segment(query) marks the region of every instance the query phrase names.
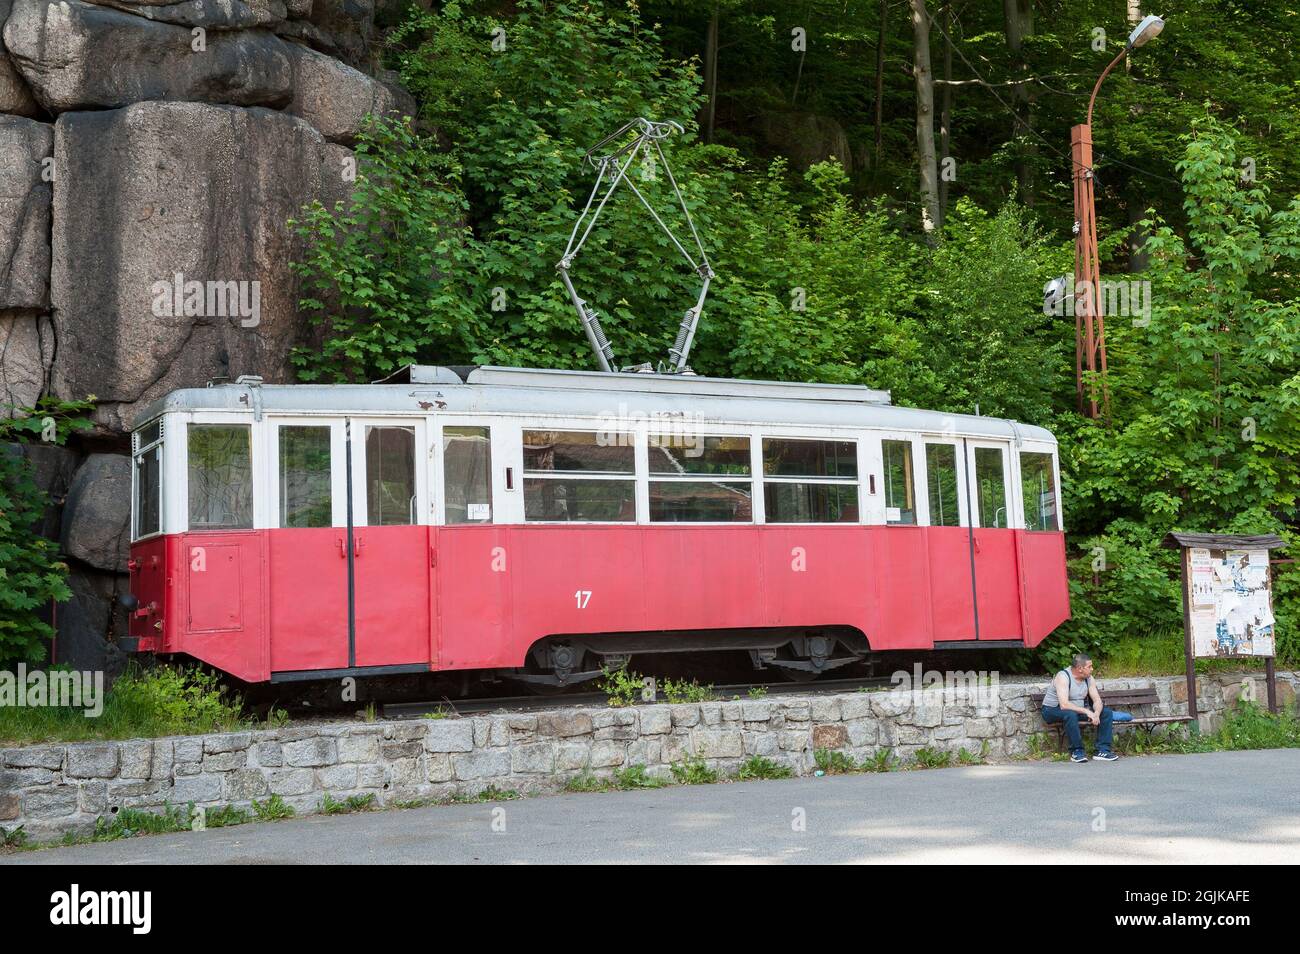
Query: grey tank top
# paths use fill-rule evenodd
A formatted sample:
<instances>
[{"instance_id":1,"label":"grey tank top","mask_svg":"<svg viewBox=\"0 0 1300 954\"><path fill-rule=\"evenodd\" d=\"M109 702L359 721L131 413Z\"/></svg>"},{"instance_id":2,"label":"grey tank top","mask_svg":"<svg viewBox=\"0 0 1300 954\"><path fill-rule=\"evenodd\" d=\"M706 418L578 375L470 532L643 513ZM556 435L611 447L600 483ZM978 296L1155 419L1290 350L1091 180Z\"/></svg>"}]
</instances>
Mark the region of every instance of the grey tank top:
<instances>
[{"instance_id":1,"label":"grey tank top","mask_svg":"<svg viewBox=\"0 0 1300 954\"><path fill-rule=\"evenodd\" d=\"M1064 673L1067 677L1069 688L1069 701L1076 705L1083 706L1088 696L1088 687L1091 677L1082 681L1076 680L1068 668L1060 671L1057 675ZM1042 705L1047 706L1060 707L1054 676L1045 694Z\"/></svg>"}]
</instances>

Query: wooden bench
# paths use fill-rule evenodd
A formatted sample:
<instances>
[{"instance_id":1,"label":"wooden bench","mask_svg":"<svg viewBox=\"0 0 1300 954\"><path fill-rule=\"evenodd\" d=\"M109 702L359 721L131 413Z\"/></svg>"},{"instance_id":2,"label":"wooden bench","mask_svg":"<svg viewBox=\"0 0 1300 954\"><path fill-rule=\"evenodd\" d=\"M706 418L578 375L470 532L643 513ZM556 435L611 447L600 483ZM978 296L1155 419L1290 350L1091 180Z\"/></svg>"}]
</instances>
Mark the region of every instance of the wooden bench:
<instances>
[{"instance_id":1,"label":"wooden bench","mask_svg":"<svg viewBox=\"0 0 1300 954\"><path fill-rule=\"evenodd\" d=\"M1155 687L1137 689L1109 690L1098 684L1097 689L1101 696L1103 706L1115 710L1126 711L1134 707L1158 704L1160 700ZM1126 726L1145 728L1149 736L1157 726L1190 722L1191 716L1134 716L1130 722L1113 722L1113 728L1117 730ZM1066 742L1065 723L1044 723L1055 730L1059 751L1064 751ZM1029 699L1041 708L1046 692L1030 693ZM1079 727L1096 729L1091 722L1081 716Z\"/></svg>"}]
</instances>

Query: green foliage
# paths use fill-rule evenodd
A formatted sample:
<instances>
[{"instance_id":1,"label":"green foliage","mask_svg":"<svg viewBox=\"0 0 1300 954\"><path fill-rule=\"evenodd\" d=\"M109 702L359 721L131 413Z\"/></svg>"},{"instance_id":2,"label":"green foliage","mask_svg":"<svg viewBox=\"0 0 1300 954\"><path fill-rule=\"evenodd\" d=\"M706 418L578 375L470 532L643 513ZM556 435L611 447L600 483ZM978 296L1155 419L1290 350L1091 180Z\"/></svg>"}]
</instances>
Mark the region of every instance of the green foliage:
<instances>
[{"instance_id":1,"label":"green foliage","mask_svg":"<svg viewBox=\"0 0 1300 954\"><path fill-rule=\"evenodd\" d=\"M28 836L22 824L11 829L0 826L0 849L20 849L26 847L28 843Z\"/></svg>"},{"instance_id":2,"label":"green foliage","mask_svg":"<svg viewBox=\"0 0 1300 954\"><path fill-rule=\"evenodd\" d=\"M1300 308L1294 271L1300 259L1300 198L1273 210L1265 184L1240 181L1238 133L1208 118L1184 138L1185 151L1177 166L1184 182L1187 235L1156 221L1149 241L1152 312L1149 327L1109 322L1113 425L1076 424L1058 433L1065 453L1067 512L1078 531L1071 594L1075 617L1042 654L1049 665L1058 666L1074 648L1107 654L1124 638L1160 638L1181 624L1177 553L1158 548L1168 530L1277 534L1292 539L1300 481ZM1300 660L1300 573L1290 566L1279 566L1274 588L1278 659ZM1092 574L1097 554L1104 556L1104 567Z\"/></svg>"},{"instance_id":3,"label":"green foliage","mask_svg":"<svg viewBox=\"0 0 1300 954\"><path fill-rule=\"evenodd\" d=\"M235 826L248 823L253 817L247 810L231 805L227 805L206 810L204 814L204 826L209 829Z\"/></svg>"},{"instance_id":4,"label":"green foliage","mask_svg":"<svg viewBox=\"0 0 1300 954\"><path fill-rule=\"evenodd\" d=\"M330 815L345 814L372 810L377 807L375 803L375 795L371 793L349 796L340 801L335 799L327 791L318 806L321 813Z\"/></svg>"},{"instance_id":5,"label":"green foliage","mask_svg":"<svg viewBox=\"0 0 1300 954\"><path fill-rule=\"evenodd\" d=\"M572 777L565 781L564 788L565 792L579 793L608 791L613 787L613 783L610 779L598 777L588 770Z\"/></svg>"},{"instance_id":6,"label":"green foliage","mask_svg":"<svg viewBox=\"0 0 1300 954\"><path fill-rule=\"evenodd\" d=\"M793 770L788 766L762 756L754 755L743 762L738 772L738 778L742 780L761 779L784 779L793 777Z\"/></svg>"},{"instance_id":7,"label":"green foliage","mask_svg":"<svg viewBox=\"0 0 1300 954\"><path fill-rule=\"evenodd\" d=\"M766 687L759 686L749 687L748 694L749 698L754 699L761 699L766 697L767 693Z\"/></svg>"},{"instance_id":8,"label":"green foliage","mask_svg":"<svg viewBox=\"0 0 1300 954\"><path fill-rule=\"evenodd\" d=\"M709 784L717 782L719 777L717 771L709 767L703 759L690 759L674 763L670 767L671 772L677 783L686 785Z\"/></svg>"},{"instance_id":9,"label":"green foliage","mask_svg":"<svg viewBox=\"0 0 1300 954\"><path fill-rule=\"evenodd\" d=\"M695 703L707 701L713 697L713 685L700 686L694 678L688 682L684 679L679 680L665 679L659 684L659 688L667 702L675 704L684 703Z\"/></svg>"},{"instance_id":10,"label":"green foliage","mask_svg":"<svg viewBox=\"0 0 1300 954\"><path fill-rule=\"evenodd\" d=\"M281 820L294 817L296 813L295 809L286 803L280 795L274 794L264 801L252 801L252 807L259 821Z\"/></svg>"},{"instance_id":11,"label":"green foliage","mask_svg":"<svg viewBox=\"0 0 1300 954\"><path fill-rule=\"evenodd\" d=\"M610 669L603 669L604 677L598 685L599 689L607 694L607 705L614 707L625 707L633 705L640 699L643 688L643 677L626 669Z\"/></svg>"},{"instance_id":12,"label":"green foliage","mask_svg":"<svg viewBox=\"0 0 1300 954\"><path fill-rule=\"evenodd\" d=\"M155 834L172 833L190 830L193 822L194 812L192 802L186 809L166 804L159 813L126 808L119 809L114 815L97 817L93 832L88 839L79 838L70 833L64 840L65 845L87 840L94 842L112 841L144 834Z\"/></svg>"},{"instance_id":13,"label":"green foliage","mask_svg":"<svg viewBox=\"0 0 1300 954\"><path fill-rule=\"evenodd\" d=\"M62 445L71 434L92 426L84 416L93 406L93 401L61 401L43 398L34 408L0 407L0 417L0 666L40 662L45 656L45 644L53 635L53 630L40 614L53 602L67 601L72 595L67 583L67 566L59 558L57 544L32 532L51 502L34 481L30 462L22 451L22 445L40 443Z\"/></svg>"},{"instance_id":14,"label":"green foliage","mask_svg":"<svg viewBox=\"0 0 1300 954\"><path fill-rule=\"evenodd\" d=\"M974 765L983 764L986 762L989 750L989 744L988 740L984 740L981 744L980 749L978 753L973 753L969 751L964 747L960 748L957 754L957 760L960 765Z\"/></svg>"},{"instance_id":15,"label":"green foliage","mask_svg":"<svg viewBox=\"0 0 1300 954\"><path fill-rule=\"evenodd\" d=\"M888 772L894 770L895 762L892 751L886 748L878 748L874 754L864 759L860 766L862 770L870 772Z\"/></svg>"},{"instance_id":16,"label":"green foliage","mask_svg":"<svg viewBox=\"0 0 1300 954\"><path fill-rule=\"evenodd\" d=\"M642 764L634 764L615 771L614 780L618 787L624 790L663 787L665 783L662 779L649 775L646 766Z\"/></svg>"},{"instance_id":17,"label":"green foliage","mask_svg":"<svg viewBox=\"0 0 1300 954\"><path fill-rule=\"evenodd\" d=\"M858 771L859 767L850 756L840 751L823 748L819 748L814 750L814 760L817 768L827 774L846 774Z\"/></svg>"},{"instance_id":18,"label":"green foliage","mask_svg":"<svg viewBox=\"0 0 1300 954\"><path fill-rule=\"evenodd\" d=\"M925 769L949 767L952 763L953 752L935 749L926 746L918 749L914 755L914 763L917 768Z\"/></svg>"},{"instance_id":19,"label":"green foliage","mask_svg":"<svg viewBox=\"0 0 1300 954\"><path fill-rule=\"evenodd\" d=\"M215 673L197 667L156 666L145 670L131 665L104 694L103 711L98 718L87 718L84 709L60 707L0 707L0 741L18 743L91 739L113 739L207 733L243 727L250 724L243 716L242 699L229 693Z\"/></svg>"}]
</instances>

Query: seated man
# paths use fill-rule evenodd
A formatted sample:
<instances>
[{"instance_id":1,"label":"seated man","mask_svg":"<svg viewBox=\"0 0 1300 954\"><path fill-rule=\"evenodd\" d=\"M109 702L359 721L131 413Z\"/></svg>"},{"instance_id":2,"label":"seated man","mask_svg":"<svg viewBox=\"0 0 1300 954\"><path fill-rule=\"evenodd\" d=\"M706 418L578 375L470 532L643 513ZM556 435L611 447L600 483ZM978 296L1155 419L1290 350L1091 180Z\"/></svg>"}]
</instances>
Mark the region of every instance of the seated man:
<instances>
[{"instance_id":1,"label":"seated man","mask_svg":"<svg viewBox=\"0 0 1300 954\"><path fill-rule=\"evenodd\" d=\"M1118 758L1111 750L1113 729L1111 709L1103 707L1101 698L1092 677L1093 663L1088 655L1080 653L1073 657L1071 667L1056 674L1043 699L1042 716L1047 724L1064 723L1071 750L1071 762L1087 762L1080 727L1080 717L1085 718L1092 724L1098 726L1097 751L1095 759L1112 762Z\"/></svg>"}]
</instances>

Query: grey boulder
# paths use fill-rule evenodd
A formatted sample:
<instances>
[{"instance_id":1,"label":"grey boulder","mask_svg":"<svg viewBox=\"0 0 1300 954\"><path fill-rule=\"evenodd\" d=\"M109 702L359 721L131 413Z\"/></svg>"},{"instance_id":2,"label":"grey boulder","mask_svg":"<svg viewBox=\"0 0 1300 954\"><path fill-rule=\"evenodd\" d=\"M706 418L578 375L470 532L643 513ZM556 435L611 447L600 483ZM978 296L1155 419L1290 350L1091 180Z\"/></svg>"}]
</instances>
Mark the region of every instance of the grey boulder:
<instances>
[{"instance_id":1,"label":"grey boulder","mask_svg":"<svg viewBox=\"0 0 1300 954\"><path fill-rule=\"evenodd\" d=\"M290 380L289 355L303 324L298 314L299 278L289 265L302 257L303 241L286 223L314 199L332 201L346 194L351 167L349 150L327 142L305 121L277 112L200 104L153 102L105 112L64 114L56 123L55 158L58 188L54 202L51 292L59 350L51 390L62 398L97 394L96 422L108 430L128 430L142 405L180 387L201 387L208 379L258 373L270 382ZM174 287L208 289L191 309L189 299L177 303Z\"/></svg>"},{"instance_id":2,"label":"grey boulder","mask_svg":"<svg viewBox=\"0 0 1300 954\"><path fill-rule=\"evenodd\" d=\"M125 572L128 554L131 487L131 460L127 456L101 453L89 455L78 470L69 489L62 523L61 546L64 553L101 570Z\"/></svg>"},{"instance_id":3,"label":"grey boulder","mask_svg":"<svg viewBox=\"0 0 1300 954\"><path fill-rule=\"evenodd\" d=\"M49 234L52 194L45 161L52 154L53 126L15 116L0 116L0 311L16 309L44 310L49 306L48 277L50 262Z\"/></svg>"},{"instance_id":4,"label":"grey boulder","mask_svg":"<svg viewBox=\"0 0 1300 954\"><path fill-rule=\"evenodd\" d=\"M151 21L136 15L77 0L16 0L2 34L14 61L42 106L54 113L90 108L111 108L149 100L178 100L281 107L291 99L292 72L286 43L265 29L206 33L199 41L187 27Z\"/></svg>"}]
</instances>

